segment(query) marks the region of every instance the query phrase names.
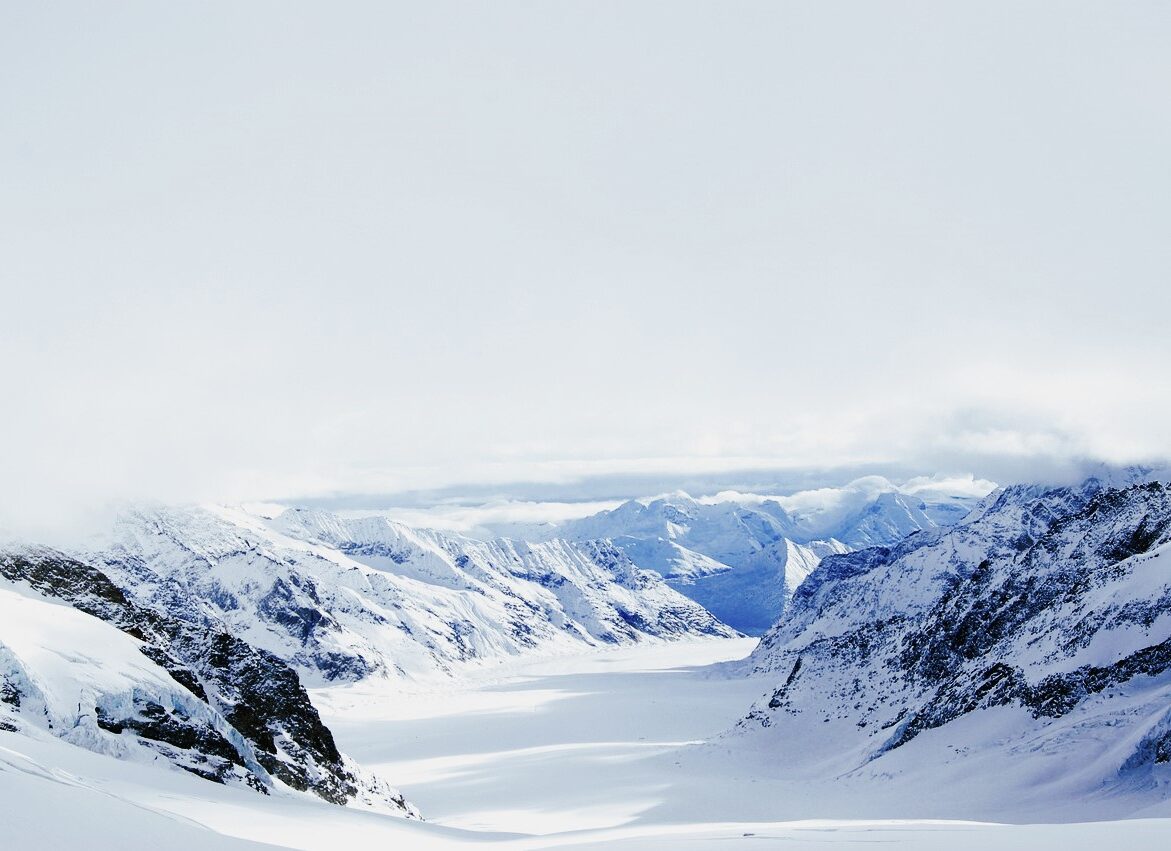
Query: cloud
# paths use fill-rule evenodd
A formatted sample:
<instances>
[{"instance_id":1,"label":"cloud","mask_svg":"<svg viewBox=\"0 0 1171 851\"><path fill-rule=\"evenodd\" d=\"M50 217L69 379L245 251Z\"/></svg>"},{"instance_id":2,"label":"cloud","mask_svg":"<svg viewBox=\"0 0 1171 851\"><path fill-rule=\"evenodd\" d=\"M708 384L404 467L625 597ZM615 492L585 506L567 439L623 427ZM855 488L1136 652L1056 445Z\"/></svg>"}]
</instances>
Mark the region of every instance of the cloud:
<instances>
[{"instance_id":1,"label":"cloud","mask_svg":"<svg viewBox=\"0 0 1171 851\"><path fill-rule=\"evenodd\" d=\"M617 507L621 501L613 500L575 502L543 502L508 500L469 505L438 504L433 506L414 508L406 507L346 512L358 516L374 514L387 517L413 527L446 530L474 536L493 536L497 534L516 534L516 530L507 527L554 524L587 516Z\"/></svg>"},{"instance_id":2,"label":"cloud","mask_svg":"<svg viewBox=\"0 0 1171 851\"><path fill-rule=\"evenodd\" d=\"M0 134L3 313L0 335L0 526L21 530L89 524L113 500L280 501L545 482L551 502L652 492L681 483L748 488L734 473L768 469L787 482L813 469L957 474L1005 482L1077 469L1087 459L1128 461L1171 456L1170 338L1156 324L1168 312L1171 116L1142 94L1171 71L1166 16L1086 6L1066 10L1057 40L1047 9L884 10L867 4L745 7L730 15L701 5L624 8L622 25L590 6L525 6L523 27L509 10L424 8L407 19L385 5L359 3L350 15L300 8L275 29L259 6L68 10L38 3L0 32L0 49L19 84L0 91L8 132ZM1117 128L1141 128L1119 157Z\"/></svg>"},{"instance_id":3,"label":"cloud","mask_svg":"<svg viewBox=\"0 0 1171 851\"><path fill-rule=\"evenodd\" d=\"M996 488L997 484L990 480L978 478L969 473L965 475L939 475L914 477L902 483L898 489L905 493L927 497L953 495L969 497L983 497Z\"/></svg>"}]
</instances>

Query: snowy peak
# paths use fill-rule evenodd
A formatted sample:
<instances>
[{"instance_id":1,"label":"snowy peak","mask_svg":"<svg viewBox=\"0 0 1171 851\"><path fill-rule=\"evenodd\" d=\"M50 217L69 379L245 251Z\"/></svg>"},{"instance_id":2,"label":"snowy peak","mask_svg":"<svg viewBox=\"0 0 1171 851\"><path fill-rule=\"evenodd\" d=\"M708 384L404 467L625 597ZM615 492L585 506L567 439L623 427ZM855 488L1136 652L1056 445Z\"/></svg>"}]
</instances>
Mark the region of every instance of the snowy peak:
<instances>
[{"instance_id":1,"label":"snowy peak","mask_svg":"<svg viewBox=\"0 0 1171 851\"><path fill-rule=\"evenodd\" d=\"M940 525L927 514L927 504L921 500L893 491L880 494L867 506L846 520L833 536L856 549L893 543L917 532L938 529Z\"/></svg>"},{"instance_id":2,"label":"snowy peak","mask_svg":"<svg viewBox=\"0 0 1171 851\"><path fill-rule=\"evenodd\" d=\"M673 587L704 606L723 621L748 634L761 634L778 619L790 596L823 555L871 546L892 544L914 533L933 531L968 514L975 500L963 495L935 494L930 503L914 494L902 492L887 480L873 477L841 489L830 489L789 497L765 498L742 494L698 500L682 492L643 502L629 501L612 510L563 524L555 534L574 540L610 540L640 566L657 572ZM791 512L781 502L788 499L798 510Z\"/></svg>"},{"instance_id":3,"label":"snowy peak","mask_svg":"<svg viewBox=\"0 0 1171 851\"><path fill-rule=\"evenodd\" d=\"M774 502L764 510L728 502L706 503L698 501L685 493L680 492L644 503L634 500L627 501L618 507L586 518L566 522L558 528L557 535L575 540L627 537L643 539L657 537L694 543L699 539L708 540L723 535L725 545L736 549L745 547L745 538L764 537L771 540L785 535L792 530L792 524L784 510Z\"/></svg>"}]
</instances>

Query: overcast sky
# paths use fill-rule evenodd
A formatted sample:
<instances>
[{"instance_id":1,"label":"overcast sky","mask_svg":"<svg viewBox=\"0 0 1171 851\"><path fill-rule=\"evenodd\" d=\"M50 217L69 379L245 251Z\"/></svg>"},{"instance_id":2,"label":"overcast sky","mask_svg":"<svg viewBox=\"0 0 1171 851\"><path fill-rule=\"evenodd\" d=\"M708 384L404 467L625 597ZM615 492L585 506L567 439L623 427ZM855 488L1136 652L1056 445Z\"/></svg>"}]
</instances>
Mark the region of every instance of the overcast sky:
<instances>
[{"instance_id":1,"label":"overcast sky","mask_svg":"<svg viewBox=\"0 0 1171 851\"><path fill-rule=\"evenodd\" d=\"M15 523L112 498L243 500L517 480L778 466L897 463L928 471L988 473L1082 455L1120 460L1170 454L1171 82L1171 3L971 3L101 3L5 3L0 9L0 383L0 514Z\"/></svg>"}]
</instances>

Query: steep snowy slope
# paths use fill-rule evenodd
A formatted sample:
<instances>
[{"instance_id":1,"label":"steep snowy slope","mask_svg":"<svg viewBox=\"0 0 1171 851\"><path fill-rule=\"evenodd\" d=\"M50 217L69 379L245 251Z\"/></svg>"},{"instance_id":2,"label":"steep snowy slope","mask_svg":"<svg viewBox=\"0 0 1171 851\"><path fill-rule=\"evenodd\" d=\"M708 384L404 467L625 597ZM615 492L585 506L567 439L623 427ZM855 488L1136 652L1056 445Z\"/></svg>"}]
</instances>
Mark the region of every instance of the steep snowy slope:
<instances>
[{"instance_id":1,"label":"steep snowy slope","mask_svg":"<svg viewBox=\"0 0 1171 851\"><path fill-rule=\"evenodd\" d=\"M1002 808L1095 800L1126 810L1127 793L1164 789L1171 775L1171 492L1159 481L1112 489L1095 479L1073 488L1014 487L993 495L967 521L953 529L920 533L891 548L880 547L826 558L795 594L786 615L751 656L752 670L775 673L778 685L756 706L731 738L777 755L792 775L825 779L859 772L891 782L903 777L935 777L925 795L939 791L939 768L969 801L998 799Z\"/></svg>"},{"instance_id":2,"label":"steep snowy slope","mask_svg":"<svg viewBox=\"0 0 1171 851\"><path fill-rule=\"evenodd\" d=\"M312 684L383 674L421 676L449 670L457 663L496 658L534 650L553 651L687 635L729 636L735 633L691 601L668 588L655 574L637 569L619 549L601 543L478 541L435 532L416 531L383 518L345 519L320 511L290 510L273 521L231 509L156 509L129 512L120 522L112 543L92 555L132 599L186 623L219 626L291 663Z\"/></svg>"},{"instance_id":3,"label":"steep snowy slope","mask_svg":"<svg viewBox=\"0 0 1171 851\"><path fill-rule=\"evenodd\" d=\"M266 794L281 786L311 792L333 804L359 803L389 812L414 814L397 793L341 756L294 672L276 658L255 649L226 632L194 628L134 605L99 570L46 549L0 554L0 727L32 735L49 734L98 753L145 762L165 761L211 781L242 784Z\"/></svg>"},{"instance_id":4,"label":"steep snowy slope","mask_svg":"<svg viewBox=\"0 0 1171 851\"><path fill-rule=\"evenodd\" d=\"M119 757L150 761L161 756L184 769L219 782L245 783L261 790L273 782L244 738L217 712L196 697L141 651L144 644L98 619L7 585L0 587L0 727L12 731L41 729L87 749Z\"/></svg>"}]
</instances>

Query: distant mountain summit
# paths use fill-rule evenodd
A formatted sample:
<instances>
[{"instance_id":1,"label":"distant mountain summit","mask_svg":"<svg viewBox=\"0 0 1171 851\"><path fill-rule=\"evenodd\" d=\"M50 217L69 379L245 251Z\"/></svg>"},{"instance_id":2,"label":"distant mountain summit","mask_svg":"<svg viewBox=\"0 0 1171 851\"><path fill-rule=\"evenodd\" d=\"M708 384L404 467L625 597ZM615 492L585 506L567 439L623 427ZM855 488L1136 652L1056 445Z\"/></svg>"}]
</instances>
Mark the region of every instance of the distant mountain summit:
<instances>
[{"instance_id":1,"label":"distant mountain summit","mask_svg":"<svg viewBox=\"0 0 1171 851\"><path fill-rule=\"evenodd\" d=\"M744 496L716 501L699 501L682 492L644 502L630 500L612 510L562 524L546 533L578 541L609 540L641 567L656 571L669 585L704 606L724 622L748 634L762 634L777 620L793 593L823 557L865 547L894 543L915 532L936 530L961 518L977 503L972 497L946 495L928 502L883 481L884 491L851 499L844 492L832 511L788 511L777 498Z\"/></svg>"},{"instance_id":2,"label":"distant mountain summit","mask_svg":"<svg viewBox=\"0 0 1171 851\"><path fill-rule=\"evenodd\" d=\"M928 505L922 500L894 491L878 494L873 501L845 520L834 532L833 537L853 549L892 544L914 533L933 530L956 521L962 517L948 516L946 510L937 509L930 514ZM944 503L949 506L955 503Z\"/></svg>"}]
</instances>

